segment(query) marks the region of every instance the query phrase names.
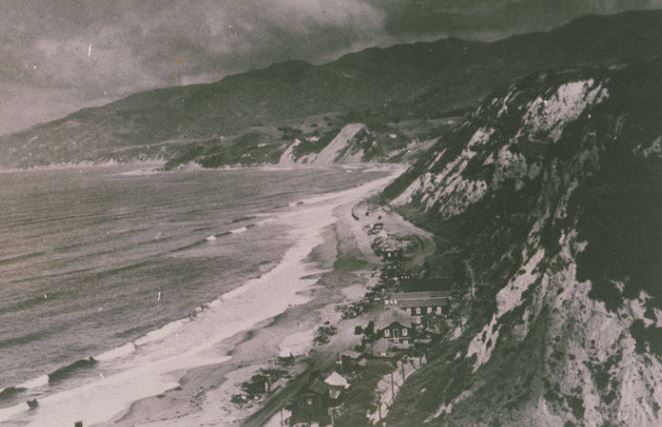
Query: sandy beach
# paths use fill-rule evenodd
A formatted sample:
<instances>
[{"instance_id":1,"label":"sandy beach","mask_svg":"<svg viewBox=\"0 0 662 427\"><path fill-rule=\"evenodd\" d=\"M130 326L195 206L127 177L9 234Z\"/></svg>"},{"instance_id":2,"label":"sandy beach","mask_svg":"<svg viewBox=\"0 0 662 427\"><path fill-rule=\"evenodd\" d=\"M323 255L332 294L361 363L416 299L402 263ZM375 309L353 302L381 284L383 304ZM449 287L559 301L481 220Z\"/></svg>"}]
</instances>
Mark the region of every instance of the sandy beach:
<instances>
[{"instance_id":1,"label":"sandy beach","mask_svg":"<svg viewBox=\"0 0 662 427\"><path fill-rule=\"evenodd\" d=\"M295 243L286 253L281 262L268 272L212 302L194 318L183 319L153 333L139 365L80 387L54 394L41 400L39 410L27 416L24 404L0 410L0 419L9 425L66 426L80 420L86 425L170 425L174 426L238 424L258 408L257 404L239 407L230 401L239 384L249 378L260 368L271 366L279 355L303 355L311 350L313 329L326 321L335 322L340 316L334 309L335 304L362 296L361 288L366 286L371 265L376 263L365 235L351 217L352 206L380 190L402 170L393 168L388 176L348 190L313 197L293 206L274 220L289 226ZM294 375L304 366L295 366L290 374Z\"/></svg>"},{"instance_id":2,"label":"sandy beach","mask_svg":"<svg viewBox=\"0 0 662 427\"><path fill-rule=\"evenodd\" d=\"M340 313L334 308L339 304L357 300L363 296L371 281L370 274L379 262L360 223L352 220L351 213L355 205L381 189L401 171L397 169L391 176L339 194L324 195L306 200L303 205L309 208L287 214L285 220L294 223L309 222L312 217L317 218L306 233L307 238L315 235L315 245L307 245L308 254L300 259L302 270L290 273L289 280L302 282L296 293L290 294L290 303L284 311L234 335L221 344L231 358L223 363L191 369L181 379L178 386L162 394L135 402L129 410L100 425L153 426L222 426L241 425L247 417L259 409L264 402L255 402L241 407L231 402L232 396L240 391L240 385L262 368L274 367L278 357L307 355L313 348L313 334L316 327L326 322L335 323L340 319ZM293 378L309 367L304 363L297 363L288 371ZM350 348L359 341L340 345ZM338 345L336 336L334 345Z\"/></svg>"}]
</instances>

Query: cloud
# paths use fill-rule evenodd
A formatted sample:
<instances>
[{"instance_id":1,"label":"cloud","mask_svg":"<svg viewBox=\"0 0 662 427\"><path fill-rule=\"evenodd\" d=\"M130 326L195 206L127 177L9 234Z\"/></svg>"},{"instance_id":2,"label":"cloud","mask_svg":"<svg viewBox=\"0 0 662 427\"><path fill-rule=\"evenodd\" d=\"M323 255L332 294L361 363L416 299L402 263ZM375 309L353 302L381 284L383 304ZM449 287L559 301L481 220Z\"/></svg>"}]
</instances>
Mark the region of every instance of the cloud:
<instances>
[{"instance_id":1,"label":"cloud","mask_svg":"<svg viewBox=\"0 0 662 427\"><path fill-rule=\"evenodd\" d=\"M3 0L0 5L0 81L9 97L38 97L41 92L50 106L37 114L29 108L22 111L21 125L43 119L45 110L53 114L58 110L57 95L61 96L60 115L66 114L74 109L149 88L214 81L226 75L291 59L301 59L313 62L330 60L344 53L371 46L453 35L478 38L494 38L518 32L548 28L586 13L610 13L632 8L662 7L662 0L489 0L296 0L49 0ZM9 120L12 103L9 98L0 112L0 133L18 129Z\"/></svg>"}]
</instances>

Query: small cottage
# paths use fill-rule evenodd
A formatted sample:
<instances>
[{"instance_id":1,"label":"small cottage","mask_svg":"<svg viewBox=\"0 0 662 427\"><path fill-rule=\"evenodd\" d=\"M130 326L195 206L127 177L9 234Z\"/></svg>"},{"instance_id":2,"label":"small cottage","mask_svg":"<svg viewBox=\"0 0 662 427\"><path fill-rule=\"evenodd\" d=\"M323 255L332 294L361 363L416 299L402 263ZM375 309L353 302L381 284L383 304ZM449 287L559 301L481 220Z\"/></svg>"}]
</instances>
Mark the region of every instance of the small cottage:
<instances>
[{"instance_id":1,"label":"small cottage","mask_svg":"<svg viewBox=\"0 0 662 427\"><path fill-rule=\"evenodd\" d=\"M392 343L407 345L413 342L415 334L415 325L414 318L405 311L397 307L386 307L385 311L380 314L375 324L375 329L379 337L387 340Z\"/></svg>"}]
</instances>

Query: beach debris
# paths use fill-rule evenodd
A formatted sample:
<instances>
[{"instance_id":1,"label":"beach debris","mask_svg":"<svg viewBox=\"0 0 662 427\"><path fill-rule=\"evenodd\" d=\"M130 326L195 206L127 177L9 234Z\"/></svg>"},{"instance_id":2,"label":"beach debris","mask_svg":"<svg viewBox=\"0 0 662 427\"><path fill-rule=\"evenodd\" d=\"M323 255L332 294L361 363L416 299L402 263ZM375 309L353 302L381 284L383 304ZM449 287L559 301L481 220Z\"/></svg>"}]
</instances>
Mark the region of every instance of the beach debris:
<instances>
[{"instance_id":1,"label":"beach debris","mask_svg":"<svg viewBox=\"0 0 662 427\"><path fill-rule=\"evenodd\" d=\"M211 235L207 237L206 240L210 242L216 240L216 236L215 235Z\"/></svg>"},{"instance_id":2,"label":"beach debris","mask_svg":"<svg viewBox=\"0 0 662 427\"><path fill-rule=\"evenodd\" d=\"M30 410L32 410L36 409L39 405L39 403L37 399L31 399L26 402Z\"/></svg>"},{"instance_id":3,"label":"beach debris","mask_svg":"<svg viewBox=\"0 0 662 427\"><path fill-rule=\"evenodd\" d=\"M45 292L43 295L44 300L47 300L48 298L48 296Z\"/></svg>"},{"instance_id":4,"label":"beach debris","mask_svg":"<svg viewBox=\"0 0 662 427\"><path fill-rule=\"evenodd\" d=\"M161 291L158 291L157 298L157 302L160 302L161 298Z\"/></svg>"}]
</instances>

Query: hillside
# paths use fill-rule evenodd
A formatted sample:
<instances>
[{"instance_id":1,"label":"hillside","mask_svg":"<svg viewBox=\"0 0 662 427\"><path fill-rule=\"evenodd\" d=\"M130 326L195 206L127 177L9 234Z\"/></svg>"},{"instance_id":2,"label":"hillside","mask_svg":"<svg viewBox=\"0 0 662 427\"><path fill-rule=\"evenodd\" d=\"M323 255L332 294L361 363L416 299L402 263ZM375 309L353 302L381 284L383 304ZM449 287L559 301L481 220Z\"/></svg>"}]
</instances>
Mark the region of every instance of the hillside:
<instances>
[{"instance_id":1,"label":"hillside","mask_svg":"<svg viewBox=\"0 0 662 427\"><path fill-rule=\"evenodd\" d=\"M429 364L411 377L404 386L386 422L390 426L430 425L649 426L662 424L662 295L659 284L662 270L662 61L537 73L493 94L384 193L394 207L416 218L449 243L436 256L466 266L466 274L457 278L454 287L466 297L455 305L446 336L431 352Z\"/></svg>"},{"instance_id":2,"label":"hillside","mask_svg":"<svg viewBox=\"0 0 662 427\"><path fill-rule=\"evenodd\" d=\"M142 92L102 107L82 110L65 118L34 127L29 130L0 138L0 167L24 167L51 163L156 158L167 160L183 155L195 159L195 152L202 143L206 155L211 155L209 144L216 150L214 165L231 164L237 157L227 158L226 142L255 128L258 133L267 128L266 139L279 127L290 126L293 120L335 112L342 114L359 111L372 111L371 116L384 123L396 122L406 118L420 119L434 117L448 111L475 105L491 91L529 73L554 66L574 66L585 64L657 57L662 51L662 11L648 11L598 17L585 17L550 32L518 36L491 43L468 41L452 38L429 43L416 43L381 49L375 48L344 56L336 61L317 66L297 61L277 64L268 68L227 77L216 83L169 88ZM259 159L275 162L291 140L278 144Z\"/></svg>"}]
</instances>

